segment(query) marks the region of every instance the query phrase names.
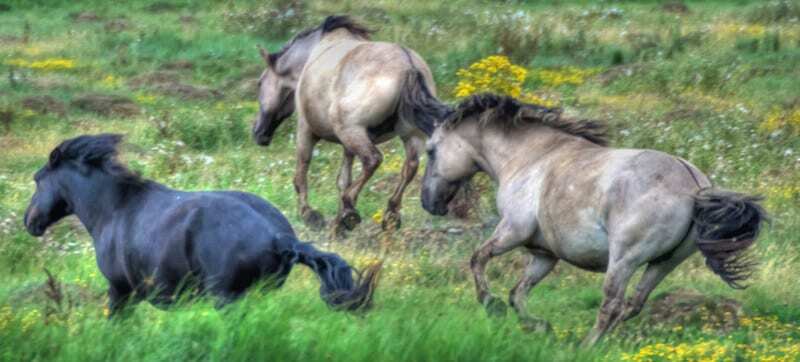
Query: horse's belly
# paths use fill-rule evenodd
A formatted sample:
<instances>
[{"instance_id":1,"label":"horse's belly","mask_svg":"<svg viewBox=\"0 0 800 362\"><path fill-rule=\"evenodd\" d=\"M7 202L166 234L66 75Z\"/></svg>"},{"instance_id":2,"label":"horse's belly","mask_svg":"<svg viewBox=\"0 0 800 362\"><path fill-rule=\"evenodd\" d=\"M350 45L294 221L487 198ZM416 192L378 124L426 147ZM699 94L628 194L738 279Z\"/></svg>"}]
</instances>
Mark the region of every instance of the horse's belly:
<instances>
[{"instance_id":1,"label":"horse's belly","mask_svg":"<svg viewBox=\"0 0 800 362\"><path fill-rule=\"evenodd\" d=\"M550 234L546 243L548 248L554 254L559 258L564 260L571 264L583 269L601 272L605 271L608 263L609 249L607 236L604 231L593 228L584 228L565 231L560 231Z\"/></svg>"}]
</instances>

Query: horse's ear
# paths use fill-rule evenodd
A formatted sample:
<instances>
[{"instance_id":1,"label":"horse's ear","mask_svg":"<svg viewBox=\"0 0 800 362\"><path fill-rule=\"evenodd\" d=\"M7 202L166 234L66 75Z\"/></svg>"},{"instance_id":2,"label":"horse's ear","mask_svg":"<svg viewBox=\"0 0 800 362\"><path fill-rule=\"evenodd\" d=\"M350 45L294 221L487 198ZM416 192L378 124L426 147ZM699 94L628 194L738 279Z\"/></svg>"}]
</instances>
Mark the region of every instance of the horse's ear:
<instances>
[{"instance_id":1,"label":"horse's ear","mask_svg":"<svg viewBox=\"0 0 800 362\"><path fill-rule=\"evenodd\" d=\"M261 56L264 60L268 66L272 67L274 65L273 58L266 49L259 45L258 48Z\"/></svg>"},{"instance_id":2,"label":"horse's ear","mask_svg":"<svg viewBox=\"0 0 800 362\"><path fill-rule=\"evenodd\" d=\"M62 160L61 159L62 154L60 148L55 148L50 154L47 166L52 169L53 168L57 167L58 163Z\"/></svg>"}]
</instances>

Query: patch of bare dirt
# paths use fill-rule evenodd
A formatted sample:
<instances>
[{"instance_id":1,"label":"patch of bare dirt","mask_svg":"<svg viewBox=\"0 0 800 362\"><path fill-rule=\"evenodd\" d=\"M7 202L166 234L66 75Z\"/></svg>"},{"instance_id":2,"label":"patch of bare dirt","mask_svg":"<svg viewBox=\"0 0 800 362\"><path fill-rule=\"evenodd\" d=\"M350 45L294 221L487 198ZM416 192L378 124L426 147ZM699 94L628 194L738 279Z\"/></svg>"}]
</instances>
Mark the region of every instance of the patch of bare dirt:
<instances>
[{"instance_id":1,"label":"patch of bare dirt","mask_svg":"<svg viewBox=\"0 0 800 362\"><path fill-rule=\"evenodd\" d=\"M99 15L94 12L90 11L84 11L82 12L76 12L69 15L71 19L75 22L95 22L103 20Z\"/></svg>"},{"instance_id":2,"label":"patch of bare dirt","mask_svg":"<svg viewBox=\"0 0 800 362\"><path fill-rule=\"evenodd\" d=\"M127 20L122 18L113 19L106 22L104 26L105 31L113 33L121 32L126 30L131 27L131 23Z\"/></svg>"},{"instance_id":3,"label":"patch of bare dirt","mask_svg":"<svg viewBox=\"0 0 800 362\"><path fill-rule=\"evenodd\" d=\"M140 107L130 99L122 96L93 93L79 96L72 101L71 105L82 110L102 115L131 116L141 113Z\"/></svg>"},{"instance_id":4,"label":"patch of bare dirt","mask_svg":"<svg viewBox=\"0 0 800 362\"><path fill-rule=\"evenodd\" d=\"M22 107L40 114L53 114L64 115L66 111L66 107L64 103L54 97L47 95L38 95L25 98L21 101Z\"/></svg>"},{"instance_id":5,"label":"patch of bare dirt","mask_svg":"<svg viewBox=\"0 0 800 362\"><path fill-rule=\"evenodd\" d=\"M188 84L181 82L180 78L177 72L171 70L167 71L158 71L133 78L129 81L129 85L134 88L148 88L163 94L178 97L189 100L204 99L214 99L219 98L223 95L219 91L207 87Z\"/></svg>"},{"instance_id":6,"label":"patch of bare dirt","mask_svg":"<svg viewBox=\"0 0 800 362\"><path fill-rule=\"evenodd\" d=\"M724 332L732 330L739 326L739 319L744 315L741 303L732 299L705 295L695 290L687 289L678 289L658 296L649 302L643 314L646 320L655 324L682 325L692 324L706 326Z\"/></svg>"},{"instance_id":7,"label":"patch of bare dirt","mask_svg":"<svg viewBox=\"0 0 800 362\"><path fill-rule=\"evenodd\" d=\"M689 13L689 9L687 5L682 1L666 1L660 8L665 12L680 14L685 14Z\"/></svg>"},{"instance_id":8,"label":"patch of bare dirt","mask_svg":"<svg viewBox=\"0 0 800 362\"><path fill-rule=\"evenodd\" d=\"M165 70L190 70L194 69L194 63L188 60L177 60L175 61L169 62L162 65L161 68Z\"/></svg>"}]
</instances>

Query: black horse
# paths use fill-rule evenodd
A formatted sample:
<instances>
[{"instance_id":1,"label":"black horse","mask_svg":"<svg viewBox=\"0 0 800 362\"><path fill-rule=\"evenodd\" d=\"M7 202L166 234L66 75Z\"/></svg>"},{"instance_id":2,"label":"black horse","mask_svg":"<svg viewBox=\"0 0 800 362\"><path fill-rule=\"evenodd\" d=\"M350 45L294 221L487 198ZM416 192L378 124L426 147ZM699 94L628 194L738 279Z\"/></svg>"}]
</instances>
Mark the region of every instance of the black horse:
<instances>
[{"instance_id":1,"label":"black horse","mask_svg":"<svg viewBox=\"0 0 800 362\"><path fill-rule=\"evenodd\" d=\"M210 293L218 297L220 306L238 298L256 281L267 279L272 287L280 287L295 263L301 263L313 269L321 281L320 295L329 305L337 309L353 310L370 306L380 269L380 263L369 267L363 277L354 281L351 267L336 254L321 252L308 243L299 242L290 224L278 210L266 201L252 194L232 191L200 192L181 192L139 177L116 160L117 147L123 137L114 134L86 135L64 141L51 152L48 163L35 174L36 191L25 214L24 224L31 235L41 236L49 226L74 212L92 236L98 265L109 283L109 307L112 316L127 304L147 298L155 305L171 304L183 291L191 290Z\"/></svg>"}]
</instances>

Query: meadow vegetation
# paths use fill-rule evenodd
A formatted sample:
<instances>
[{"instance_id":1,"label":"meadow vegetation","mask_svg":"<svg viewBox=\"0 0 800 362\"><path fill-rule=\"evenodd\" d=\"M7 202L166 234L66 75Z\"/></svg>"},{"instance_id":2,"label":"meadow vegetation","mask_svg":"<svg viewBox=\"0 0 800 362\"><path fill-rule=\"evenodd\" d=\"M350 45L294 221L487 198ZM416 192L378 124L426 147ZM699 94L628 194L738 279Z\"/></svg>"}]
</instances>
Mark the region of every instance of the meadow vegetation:
<instances>
[{"instance_id":1,"label":"meadow vegetation","mask_svg":"<svg viewBox=\"0 0 800 362\"><path fill-rule=\"evenodd\" d=\"M0 360L252 360L463 360L800 361L800 245L800 5L795 1L509 1L271 0L226 2L185 0L112 2L100 1L0 0ZM435 74L439 96L450 103L475 92L492 90L609 123L614 147L652 148L684 157L700 167L720 186L763 196L773 221L752 250L760 265L747 290L731 290L704 266L701 256L696 254L671 274L655 292L651 305L675 290L704 296L706 308L693 308L682 318L657 318L652 306L620 328L596 348L581 351L577 345L593 323L601 298L602 275L585 272L563 263L531 293L530 309L553 324L553 334L522 332L514 316L490 319L476 301L467 261L472 250L490 234L497 220L490 179L479 176L473 183L480 199L468 218L434 217L421 210L418 177L405 195L402 228L392 235L380 232L380 213L399 177L403 153L399 140L382 145L384 162L358 202L365 221L343 241L303 228L295 206L293 121L284 123L267 149L254 145L248 131L258 108L254 86L264 66L255 46L276 50L293 34L335 13L348 13L378 31L373 38L404 44L422 54ZM261 195L286 213L304 240L311 240L362 268L380 258L385 266L374 309L364 314L333 313L319 298L314 274L298 265L282 290L257 292L218 312L212 300L186 301L166 312L141 303L128 319L105 321L106 284L95 264L91 239L75 218L67 218L39 239L27 235L21 218L34 189L32 174L45 163L49 151L66 137L110 131L127 135L122 160L142 175L180 190L237 189ZM338 145L321 144L313 158L309 183L311 204L331 220L339 203L335 181L342 155ZM513 253L489 264L496 294L505 295L521 272L522 255ZM733 301L734 310L716 307L719 300Z\"/></svg>"}]
</instances>

